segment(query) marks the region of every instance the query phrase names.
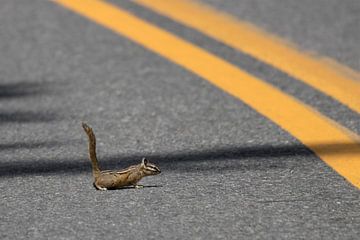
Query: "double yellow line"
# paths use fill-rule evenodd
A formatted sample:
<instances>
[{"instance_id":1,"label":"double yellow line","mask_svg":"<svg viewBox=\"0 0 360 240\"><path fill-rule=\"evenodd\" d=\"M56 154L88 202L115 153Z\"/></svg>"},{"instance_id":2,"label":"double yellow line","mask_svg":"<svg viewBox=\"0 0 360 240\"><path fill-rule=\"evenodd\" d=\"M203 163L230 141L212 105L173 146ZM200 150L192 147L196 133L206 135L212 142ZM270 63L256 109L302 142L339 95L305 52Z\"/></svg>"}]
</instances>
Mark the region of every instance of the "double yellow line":
<instances>
[{"instance_id":1,"label":"double yellow line","mask_svg":"<svg viewBox=\"0 0 360 240\"><path fill-rule=\"evenodd\" d=\"M310 107L305 105L294 98L286 94L269 84L243 71L237 67L210 53L158 27L148 23L129 13L106 2L98 0L57 0L56 2L124 36L207 80L232 95L238 98L274 122L287 131L316 153L319 157L356 187L360 188L360 149L359 138L355 135ZM202 6L185 0L162 1L158 0L138 0L138 2L188 25L219 39L231 45L226 39L231 39L234 32L216 34L216 29L208 26L214 23L211 19L221 18L225 15L217 15L207 8L201 14ZM294 74L298 71L299 79L312 82L323 78L334 79L332 73L343 80L345 79L351 86L358 87L356 82L348 79L336 71L323 72L325 76L318 73L309 73L303 70L296 70L292 67L286 70L281 61L275 62L270 58L263 59L258 49L260 59L271 62L275 66L284 71L288 71ZM193 14L210 22L209 25L196 24L191 19ZM171 4L179 4L185 8L177 10L172 8ZM348 101L356 106L352 109L357 110L357 99L355 95L355 101ZM180 12L185 9L189 11L187 15ZM334 90L343 88L335 84ZM312 63L322 65L312 58ZM240 43L238 49L245 51ZM256 48L262 49L260 45L255 44ZM339 91L344 96L348 96L345 92ZM332 145L331 152L327 148ZM242 31L240 25L237 31ZM294 49L295 53L302 54ZM236 24L232 26L236 30ZM356 87L355 92L360 90ZM338 98L335 93L333 97ZM190 20L186 20L188 16Z\"/></svg>"},{"instance_id":2,"label":"double yellow line","mask_svg":"<svg viewBox=\"0 0 360 240\"><path fill-rule=\"evenodd\" d=\"M360 76L359 74L333 62L329 67L329 59L327 62L304 53L293 47L288 43L245 22L240 21L228 15L219 12L207 6L195 1L187 0L135 0L137 3L147 7L161 14L173 19L199 31L232 47L248 54L264 62L277 68L336 99L346 105L353 110L360 113ZM358 81L351 80L356 77Z\"/></svg>"}]
</instances>

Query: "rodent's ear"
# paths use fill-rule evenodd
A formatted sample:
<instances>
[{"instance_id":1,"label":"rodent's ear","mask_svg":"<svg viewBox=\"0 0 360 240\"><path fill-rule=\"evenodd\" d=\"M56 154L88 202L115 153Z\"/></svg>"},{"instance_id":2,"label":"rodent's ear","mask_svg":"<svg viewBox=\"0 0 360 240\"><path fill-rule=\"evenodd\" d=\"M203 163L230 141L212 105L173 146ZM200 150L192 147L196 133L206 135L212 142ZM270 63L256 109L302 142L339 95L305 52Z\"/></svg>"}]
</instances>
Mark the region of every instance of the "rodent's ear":
<instances>
[{"instance_id":1,"label":"rodent's ear","mask_svg":"<svg viewBox=\"0 0 360 240\"><path fill-rule=\"evenodd\" d=\"M143 158L142 161L142 165L147 165L148 161L146 158Z\"/></svg>"}]
</instances>

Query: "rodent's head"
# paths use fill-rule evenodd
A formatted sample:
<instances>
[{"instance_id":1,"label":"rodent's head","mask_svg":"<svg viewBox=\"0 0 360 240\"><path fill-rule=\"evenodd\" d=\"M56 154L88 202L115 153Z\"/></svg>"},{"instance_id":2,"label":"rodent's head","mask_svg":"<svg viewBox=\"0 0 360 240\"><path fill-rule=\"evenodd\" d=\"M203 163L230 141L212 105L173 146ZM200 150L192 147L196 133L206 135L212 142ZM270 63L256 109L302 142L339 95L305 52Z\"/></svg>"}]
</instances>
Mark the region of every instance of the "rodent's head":
<instances>
[{"instance_id":1,"label":"rodent's head","mask_svg":"<svg viewBox=\"0 0 360 240\"><path fill-rule=\"evenodd\" d=\"M145 174L146 175L156 175L161 173L161 170L155 165L151 163L150 164L146 158L143 158L142 160L141 167L143 171Z\"/></svg>"}]
</instances>

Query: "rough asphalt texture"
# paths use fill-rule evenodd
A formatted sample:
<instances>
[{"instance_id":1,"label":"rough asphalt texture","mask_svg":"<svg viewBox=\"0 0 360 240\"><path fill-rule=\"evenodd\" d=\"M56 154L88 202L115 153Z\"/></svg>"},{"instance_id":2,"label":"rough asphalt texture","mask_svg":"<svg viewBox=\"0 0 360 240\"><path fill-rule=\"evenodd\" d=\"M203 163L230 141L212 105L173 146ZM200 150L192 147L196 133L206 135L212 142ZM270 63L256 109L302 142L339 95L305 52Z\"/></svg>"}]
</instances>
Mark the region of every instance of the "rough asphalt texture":
<instances>
[{"instance_id":1,"label":"rough asphalt texture","mask_svg":"<svg viewBox=\"0 0 360 240\"><path fill-rule=\"evenodd\" d=\"M224 1L218 0L203 0L203 2L229 13L240 18L251 22L262 28L287 39L304 49L311 52L320 53L324 56L330 57L337 60L337 61L354 69L360 70L360 48L358 47L360 42L360 3L356 0L344 0L340 2L336 0L304 0L300 1L292 0L288 1L274 0L228 0Z\"/></svg>"},{"instance_id":2,"label":"rough asphalt texture","mask_svg":"<svg viewBox=\"0 0 360 240\"><path fill-rule=\"evenodd\" d=\"M20 1L2 0L0 5L0 131L2 138L0 145L0 185L2 192L0 207L0 239L253 239L357 239L360 235L360 191L354 188L285 131L241 102L194 75L134 43L86 19L51 2L43 1ZM338 3L334 12L335 1L286 1L224 1L206 0L213 6L259 25L309 49L334 58L359 71L359 16L360 2L348 0ZM103 168L119 168L138 163L144 155L159 165L163 172L160 176L145 178L142 182L147 188L101 192L93 190L90 165L87 157L86 138L81 128L81 121L85 121L92 126L97 136L99 159ZM327 106L337 109L338 103L323 103L327 98L310 98L307 102L358 132L359 117L347 109L329 112ZM300 87L288 79L287 89L301 99ZM142 12L125 1L117 1L119 5L144 17ZM251 69L252 73L261 75L264 68L260 64ZM217 54L227 58L228 49L219 46ZM196 42L190 30L181 36ZM181 25L171 31L181 35ZM205 41L211 46L211 41L201 37L200 42ZM158 16L154 13L150 18L155 22ZM239 56L246 62L251 60Z\"/></svg>"}]
</instances>

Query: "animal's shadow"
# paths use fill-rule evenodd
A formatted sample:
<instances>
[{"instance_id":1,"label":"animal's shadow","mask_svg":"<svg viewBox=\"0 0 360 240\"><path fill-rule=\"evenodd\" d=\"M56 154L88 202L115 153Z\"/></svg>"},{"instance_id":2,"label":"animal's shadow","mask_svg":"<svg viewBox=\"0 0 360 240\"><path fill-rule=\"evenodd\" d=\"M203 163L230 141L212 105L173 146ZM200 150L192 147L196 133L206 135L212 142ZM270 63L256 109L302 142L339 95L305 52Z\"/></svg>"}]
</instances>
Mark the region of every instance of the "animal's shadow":
<instances>
[{"instance_id":1,"label":"animal's shadow","mask_svg":"<svg viewBox=\"0 0 360 240\"><path fill-rule=\"evenodd\" d=\"M142 187L138 188L134 187L136 186L126 186L118 188L108 188L107 190L113 191L118 190L124 190L133 189L140 190L146 188L160 188L164 186L162 185L140 185ZM100 191L102 190L97 189L95 186L95 184L93 184L94 188Z\"/></svg>"}]
</instances>

